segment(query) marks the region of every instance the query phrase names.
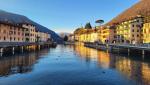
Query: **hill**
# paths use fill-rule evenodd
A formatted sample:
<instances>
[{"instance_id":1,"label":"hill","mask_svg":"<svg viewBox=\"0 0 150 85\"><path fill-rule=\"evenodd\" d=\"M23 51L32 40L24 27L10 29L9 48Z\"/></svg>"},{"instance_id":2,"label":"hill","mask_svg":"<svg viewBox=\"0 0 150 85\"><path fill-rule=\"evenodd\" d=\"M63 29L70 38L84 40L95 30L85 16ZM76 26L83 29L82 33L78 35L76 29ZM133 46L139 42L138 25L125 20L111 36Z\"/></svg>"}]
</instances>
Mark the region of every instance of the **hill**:
<instances>
[{"instance_id":1,"label":"hill","mask_svg":"<svg viewBox=\"0 0 150 85\"><path fill-rule=\"evenodd\" d=\"M140 0L140 1L131 7L129 8L119 15L106 24L107 25L111 25L115 23L119 23L123 21L128 20L137 16L138 15L146 16L150 16L150 0Z\"/></svg>"}]
</instances>

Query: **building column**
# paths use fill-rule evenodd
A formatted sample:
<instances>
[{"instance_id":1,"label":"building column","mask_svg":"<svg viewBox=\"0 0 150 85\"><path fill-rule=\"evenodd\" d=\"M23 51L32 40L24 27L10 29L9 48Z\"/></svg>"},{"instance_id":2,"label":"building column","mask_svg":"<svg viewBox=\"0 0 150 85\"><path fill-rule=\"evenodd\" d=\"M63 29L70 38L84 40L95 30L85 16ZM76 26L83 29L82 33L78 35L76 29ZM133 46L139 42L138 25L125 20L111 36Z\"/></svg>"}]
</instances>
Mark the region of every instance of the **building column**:
<instances>
[{"instance_id":1,"label":"building column","mask_svg":"<svg viewBox=\"0 0 150 85\"><path fill-rule=\"evenodd\" d=\"M21 47L21 51L23 54L24 50L24 47L22 45Z\"/></svg>"},{"instance_id":2,"label":"building column","mask_svg":"<svg viewBox=\"0 0 150 85\"><path fill-rule=\"evenodd\" d=\"M144 60L145 54L145 50L142 50L142 57Z\"/></svg>"},{"instance_id":3,"label":"building column","mask_svg":"<svg viewBox=\"0 0 150 85\"><path fill-rule=\"evenodd\" d=\"M13 56L15 52L15 47L13 47L12 50Z\"/></svg>"},{"instance_id":4,"label":"building column","mask_svg":"<svg viewBox=\"0 0 150 85\"><path fill-rule=\"evenodd\" d=\"M142 50L142 55L145 55L145 50Z\"/></svg>"},{"instance_id":5,"label":"building column","mask_svg":"<svg viewBox=\"0 0 150 85\"><path fill-rule=\"evenodd\" d=\"M0 48L0 56L3 56L3 49L5 48Z\"/></svg>"},{"instance_id":6,"label":"building column","mask_svg":"<svg viewBox=\"0 0 150 85\"><path fill-rule=\"evenodd\" d=\"M128 57L130 54L130 49L128 47Z\"/></svg>"}]
</instances>

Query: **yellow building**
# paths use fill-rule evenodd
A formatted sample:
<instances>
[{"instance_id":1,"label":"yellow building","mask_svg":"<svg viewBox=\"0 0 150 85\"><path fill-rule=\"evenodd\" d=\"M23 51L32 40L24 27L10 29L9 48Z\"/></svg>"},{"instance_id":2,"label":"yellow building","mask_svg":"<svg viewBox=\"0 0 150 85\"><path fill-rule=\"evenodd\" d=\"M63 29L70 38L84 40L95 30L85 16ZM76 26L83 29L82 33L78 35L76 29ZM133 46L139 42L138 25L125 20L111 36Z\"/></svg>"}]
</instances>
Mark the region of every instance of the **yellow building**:
<instances>
[{"instance_id":1,"label":"yellow building","mask_svg":"<svg viewBox=\"0 0 150 85\"><path fill-rule=\"evenodd\" d=\"M85 37L86 34L82 33L84 34L80 34L79 39L80 42L85 42L86 38Z\"/></svg>"},{"instance_id":2,"label":"yellow building","mask_svg":"<svg viewBox=\"0 0 150 85\"><path fill-rule=\"evenodd\" d=\"M145 23L143 26L143 43L150 43L150 23Z\"/></svg>"},{"instance_id":3,"label":"yellow building","mask_svg":"<svg viewBox=\"0 0 150 85\"><path fill-rule=\"evenodd\" d=\"M148 17L144 17L143 31L143 43L150 43L150 16L146 16Z\"/></svg>"},{"instance_id":4,"label":"yellow building","mask_svg":"<svg viewBox=\"0 0 150 85\"><path fill-rule=\"evenodd\" d=\"M83 28L79 28L75 30L74 33L75 41L82 42L84 41L85 33L86 30Z\"/></svg>"},{"instance_id":5,"label":"yellow building","mask_svg":"<svg viewBox=\"0 0 150 85\"><path fill-rule=\"evenodd\" d=\"M98 34L97 30L93 29L81 29L81 30L77 32L73 35L75 35L75 40L81 42L94 42L98 40Z\"/></svg>"},{"instance_id":6,"label":"yellow building","mask_svg":"<svg viewBox=\"0 0 150 85\"><path fill-rule=\"evenodd\" d=\"M89 34L91 35L90 42L95 42L99 40L98 35L98 30L97 29L93 29L93 32Z\"/></svg>"},{"instance_id":7,"label":"yellow building","mask_svg":"<svg viewBox=\"0 0 150 85\"><path fill-rule=\"evenodd\" d=\"M132 44L138 44L142 43L142 32L143 18L141 17L136 17L130 20L126 21L124 21L122 22L117 25L116 26L116 39L117 43L121 43L122 45L122 43L127 44L125 43Z\"/></svg>"},{"instance_id":8,"label":"yellow building","mask_svg":"<svg viewBox=\"0 0 150 85\"><path fill-rule=\"evenodd\" d=\"M22 27L25 28L26 28L25 35L25 41L28 42L35 42L36 40L36 33L37 35L35 28L35 26L31 24L27 23L22 23Z\"/></svg>"}]
</instances>

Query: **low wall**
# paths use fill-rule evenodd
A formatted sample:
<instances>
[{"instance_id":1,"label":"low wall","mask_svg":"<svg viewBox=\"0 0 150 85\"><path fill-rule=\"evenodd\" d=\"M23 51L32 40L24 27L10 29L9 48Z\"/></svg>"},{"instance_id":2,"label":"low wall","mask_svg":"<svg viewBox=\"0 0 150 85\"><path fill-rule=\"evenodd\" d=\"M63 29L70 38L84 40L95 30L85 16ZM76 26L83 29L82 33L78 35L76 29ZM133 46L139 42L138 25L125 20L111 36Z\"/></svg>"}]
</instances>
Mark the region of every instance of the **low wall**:
<instances>
[{"instance_id":1,"label":"low wall","mask_svg":"<svg viewBox=\"0 0 150 85\"><path fill-rule=\"evenodd\" d=\"M148 49L144 49L144 46L142 49L142 47L138 49L137 47L137 49L130 47L123 47L115 45L103 44L89 43L84 43L84 46L87 47L93 48L99 50L107 51L113 53L125 54L132 55L150 55L150 50Z\"/></svg>"}]
</instances>

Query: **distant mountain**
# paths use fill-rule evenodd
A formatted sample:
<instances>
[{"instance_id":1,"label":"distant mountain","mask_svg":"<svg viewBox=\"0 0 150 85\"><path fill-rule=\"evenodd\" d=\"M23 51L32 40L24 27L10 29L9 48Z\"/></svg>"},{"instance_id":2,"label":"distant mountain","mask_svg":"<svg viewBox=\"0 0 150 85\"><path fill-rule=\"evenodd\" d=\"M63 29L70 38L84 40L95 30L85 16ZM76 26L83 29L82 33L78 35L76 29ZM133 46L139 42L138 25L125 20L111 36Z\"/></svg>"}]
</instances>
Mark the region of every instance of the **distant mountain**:
<instances>
[{"instance_id":1,"label":"distant mountain","mask_svg":"<svg viewBox=\"0 0 150 85\"><path fill-rule=\"evenodd\" d=\"M62 38L65 38L63 37L68 36L72 33L62 32L57 34Z\"/></svg>"},{"instance_id":2,"label":"distant mountain","mask_svg":"<svg viewBox=\"0 0 150 85\"><path fill-rule=\"evenodd\" d=\"M35 22L31 20L25 16L21 15L8 12L1 10L0 11L0 21L2 22L6 22L6 21L13 24L24 23L30 23L34 25L35 25L36 29L37 30L43 32L49 32L47 33L51 34L52 39L56 42L59 43L63 42L62 38L61 38L53 31Z\"/></svg>"}]
</instances>

